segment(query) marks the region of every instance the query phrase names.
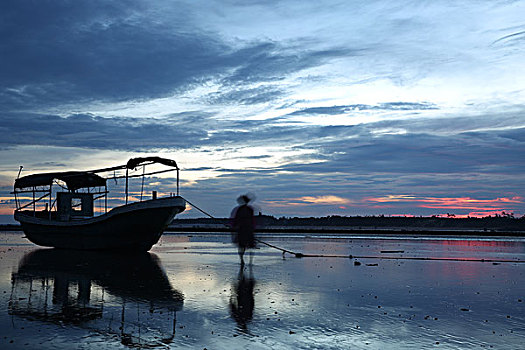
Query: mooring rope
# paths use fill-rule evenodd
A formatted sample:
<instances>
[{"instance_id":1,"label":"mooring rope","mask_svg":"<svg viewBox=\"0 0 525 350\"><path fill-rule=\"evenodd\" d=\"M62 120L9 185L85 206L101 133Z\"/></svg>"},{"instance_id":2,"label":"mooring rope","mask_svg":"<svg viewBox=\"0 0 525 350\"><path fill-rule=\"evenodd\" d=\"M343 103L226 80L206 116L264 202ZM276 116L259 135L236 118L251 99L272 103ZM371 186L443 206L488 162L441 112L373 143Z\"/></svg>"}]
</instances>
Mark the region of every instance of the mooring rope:
<instances>
[{"instance_id":1,"label":"mooring rope","mask_svg":"<svg viewBox=\"0 0 525 350\"><path fill-rule=\"evenodd\" d=\"M283 258L286 253L293 255L297 258L315 257L318 258L334 258L357 259L369 259L392 260L409 260L432 261L448 261L471 262L481 262L504 263L525 263L525 260L495 259L485 259L463 258L454 258L432 257L415 257L393 256L366 256L344 255L309 254L305 254L298 252L294 252L268 243L256 238L255 240L260 243L275 249L282 251ZM186 202L199 211L213 219L219 220L217 218L198 207L185 198L181 196ZM227 228L231 225L224 224ZM401 250L399 253L403 253Z\"/></svg>"},{"instance_id":2,"label":"mooring rope","mask_svg":"<svg viewBox=\"0 0 525 350\"><path fill-rule=\"evenodd\" d=\"M200 208L195 205L185 198L181 196L179 196L183 199L193 207L199 211L213 219L219 219L206 212Z\"/></svg>"}]
</instances>

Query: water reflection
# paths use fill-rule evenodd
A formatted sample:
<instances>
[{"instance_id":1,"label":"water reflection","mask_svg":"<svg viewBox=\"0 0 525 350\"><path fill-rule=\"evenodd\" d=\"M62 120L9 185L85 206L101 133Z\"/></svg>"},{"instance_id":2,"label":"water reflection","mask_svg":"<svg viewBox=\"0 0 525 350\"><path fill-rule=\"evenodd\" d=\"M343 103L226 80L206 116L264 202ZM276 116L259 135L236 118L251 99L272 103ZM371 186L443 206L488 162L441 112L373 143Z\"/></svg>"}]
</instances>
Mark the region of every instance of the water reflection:
<instances>
[{"instance_id":1,"label":"water reflection","mask_svg":"<svg viewBox=\"0 0 525 350\"><path fill-rule=\"evenodd\" d=\"M64 326L76 326L91 330L105 337L119 340L122 344L132 347L148 347L165 346L174 340L176 325L176 312L183 308L183 294L172 288L155 255L150 253L128 254L118 254L106 252L86 252L49 249L42 249L28 253L21 259L17 272L12 274L12 289L9 304L9 314L36 322L55 323Z\"/></svg>"},{"instance_id":2,"label":"water reflection","mask_svg":"<svg viewBox=\"0 0 525 350\"><path fill-rule=\"evenodd\" d=\"M248 328L248 323L252 321L255 303L254 298L254 289L256 281L253 275L252 265L250 264L248 268L248 277L245 273L245 269L243 265L241 265L237 279L233 285L232 292L229 303L231 315L236 322L239 330L245 333L249 333Z\"/></svg>"}]
</instances>

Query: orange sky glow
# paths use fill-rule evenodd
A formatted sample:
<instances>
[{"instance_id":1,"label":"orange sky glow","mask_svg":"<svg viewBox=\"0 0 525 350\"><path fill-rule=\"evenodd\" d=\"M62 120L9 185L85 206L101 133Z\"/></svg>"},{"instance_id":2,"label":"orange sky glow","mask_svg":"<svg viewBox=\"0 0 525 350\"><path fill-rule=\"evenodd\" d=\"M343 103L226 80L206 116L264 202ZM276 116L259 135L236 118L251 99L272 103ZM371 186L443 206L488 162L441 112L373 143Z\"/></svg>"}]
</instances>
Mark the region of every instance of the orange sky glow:
<instances>
[{"instance_id":1,"label":"orange sky glow","mask_svg":"<svg viewBox=\"0 0 525 350\"><path fill-rule=\"evenodd\" d=\"M291 207L302 207L310 205L320 205L333 206L339 209L364 208L364 207L379 208L391 208L402 207L406 209L415 208L438 209L445 211L455 217L482 217L492 215L500 215L504 212L510 214L515 210L512 208L519 204L523 204L524 198L519 196L507 197L500 197L492 199L478 199L470 197L432 197L408 195L389 195L378 197L365 197L359 201L355 201L334 195L324 195L320 196L306 196L295 198L291 198L283 200L263 201L263 205L276 208ZM455 210L460 211L468 211L468 213L454 213ZM438 216L447 214L436 212ZM398 214L401 216L414 216L412 215Z\"/></svg>"},{"instance_id":2,"label":"orange sky glow","mask_svg":"<svg viewBox=\"0 0 525 350\"><path fill-rule=\"evenodd\" d=\"M407 195L389 195L381 197L370 197L363 199L369 203L378 203L374 206L380 208L382 207L387 208L395 207L395 204L405 203L414 207L434 209L444 209L449 211L458 210L472 210L469 214L455 215L457 217L465 217L469 216L478 217L499 214L506 212L508 213L513 211L512 206L523 203L523 197L516 196L508 198L506 197L501 197L493 199L476 199L469 197L449 197L445 198L433 197L423 197Z\"/></svg>"}]
</instances>

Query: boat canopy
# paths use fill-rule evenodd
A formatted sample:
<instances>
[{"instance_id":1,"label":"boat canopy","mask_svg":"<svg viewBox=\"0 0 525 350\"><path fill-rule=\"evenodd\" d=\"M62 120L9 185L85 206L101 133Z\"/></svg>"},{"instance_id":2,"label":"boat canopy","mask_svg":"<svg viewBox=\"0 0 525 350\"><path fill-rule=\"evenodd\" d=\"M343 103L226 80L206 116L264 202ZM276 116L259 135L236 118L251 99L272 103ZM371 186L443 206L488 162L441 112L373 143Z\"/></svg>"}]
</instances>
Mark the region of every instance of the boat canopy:
<instances>
[{"instance_id":1,"label":"boat canopy","mask_svg":"<svg viewBox=\"0 0 525 350\"><path fill-rule=\"evenodd\" d=\"M67 172L60 172L36 174L28 175L15 180L15 189L20 188L25 188L39 186L47 186L51 185L54 179L60 180L65 182L69 190L74 191L81 188L93 187L106 185L106 179L93 173L78 171L71 171Z\"/></svg>"},{"instance_id":2,"label":"boat canopy","mask_svg":"<svg viewBox=\"0 0 525 350\"><path fill-rule=\"evenodd\" d=\"M74 191L77 189L90 187L105 186L106 179L96 174L98 173L127 169L133 169L142 165L147 165L155 163L159 163L174 168L179 171L177 164L174 160L153 156L150 157L143 157L131 158L126 164L107 168L84 171L74 171L36 174L24 176L15 180L15 189L25 188L37 186L46 186L51 185L54 179L62 180L66 183L69 190ZM126 180L128 176L126 173Z\"/></svg>"},{"instance_id":3,"label":"boat canopy","mask_svg":"<svg viewBox=\"0 0 525 350\"><path fill-rule=\"evenodd\" d=\"M178 168L178 167L175 161L170 159L163 158L154 156L150 157L142 157L132 158L127 162L126 167L126 168L131 169L133 169L142 164L145 163L151 162L158 163L176 168Z\"/></svg>"}]
</instances>

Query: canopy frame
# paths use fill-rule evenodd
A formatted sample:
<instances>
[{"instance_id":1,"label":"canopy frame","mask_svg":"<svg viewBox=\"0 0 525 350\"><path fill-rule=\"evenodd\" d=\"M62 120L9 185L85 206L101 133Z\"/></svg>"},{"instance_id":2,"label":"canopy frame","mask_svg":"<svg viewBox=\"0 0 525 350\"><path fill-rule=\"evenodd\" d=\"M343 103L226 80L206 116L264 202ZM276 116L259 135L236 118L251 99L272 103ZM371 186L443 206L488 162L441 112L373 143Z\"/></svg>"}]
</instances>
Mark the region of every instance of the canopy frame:
<instances>
[{"instance_id":1,"label":"canopy frame","mask_svg":"<svg viewBox=\"0 0 525 350\"><path fill-rule=\"evenodd\" d=\"M126 164L105 168L82 171L73 171L32 174L20 178L21 166L17 179L15 180L13 193L15 198L15 211L19 211L33 205L33 214L36 215L36 203L49 196L49 204L46 202L46 211L49 207L49 216L51 219L51 210L54 206L52 199L52 192L53 182L69 192L75 193L80 189L87 189L87 192L101 196L95 196L94 200L104 198L105 213L108 209L108 195L107 180L125 178L125 203L128 204L129 194L129 179L134 178L141 177L143 181L146 176L160 174L173 171L176 171L176 194L178 197L180 192L179 188L180 181L179 179L180 169L175 161L170 159L153 156L151 157L139 157L129 159ZM162 164L171 168L168 169L146 172L145 167L153 164ZM32 193L32 200L30 203L21 205L19 195L23 193ZM125 175L116 175L109 177L103 177L97 174L107 172L115 171L118 170L125 170ZM138 168L143 167L141 174L130 174L130 170ZM142 201L144 187L142 183L141 189L140 200ZM36 199L36 196L38 192L45 194ZM67 186L62 186L57 180L64 182ZM91 188L102 188L98 190L90 191Z\"/></svg>"}]
</instances>

